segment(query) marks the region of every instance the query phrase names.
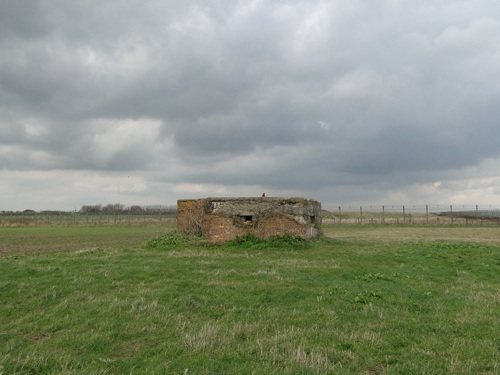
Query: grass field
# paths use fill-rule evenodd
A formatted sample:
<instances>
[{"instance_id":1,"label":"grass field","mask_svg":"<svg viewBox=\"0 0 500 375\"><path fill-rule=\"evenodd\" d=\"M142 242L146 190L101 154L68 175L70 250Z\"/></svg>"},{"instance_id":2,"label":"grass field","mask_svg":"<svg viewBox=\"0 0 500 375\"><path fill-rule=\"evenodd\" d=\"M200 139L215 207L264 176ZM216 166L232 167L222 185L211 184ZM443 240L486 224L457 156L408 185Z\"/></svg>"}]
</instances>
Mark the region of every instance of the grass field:
<instances>
[{"instance_id":1,"label":"grass field","mask_svg":"<svg viewBox=\"0 0 500 375\"><path fill-rule=\"evenodd\" d=\"M349 226L324 226L326 237L302 246L255 248L251 244L211 246L168 235L154 247L145 244L171 228L143 225L117 226L60 226L0 228L0 374L500 374L500 227Z\"/></svg>"}]
</instances>

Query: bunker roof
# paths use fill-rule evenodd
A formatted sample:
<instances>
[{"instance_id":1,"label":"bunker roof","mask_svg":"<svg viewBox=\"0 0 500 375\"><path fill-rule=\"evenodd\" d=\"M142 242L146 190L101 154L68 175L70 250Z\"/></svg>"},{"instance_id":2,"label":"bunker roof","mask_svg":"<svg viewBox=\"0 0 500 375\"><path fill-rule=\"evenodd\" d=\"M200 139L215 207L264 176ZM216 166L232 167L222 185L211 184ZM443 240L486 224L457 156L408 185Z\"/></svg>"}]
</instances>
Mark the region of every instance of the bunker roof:
<instances>
[{"instance_id":1,"label":"bunker roof","mask_svg":"<svg viewBox=\"0 0 500 375\"><path fill-rule=\"evenodd\" d=\"M218 202L226 202L233 201L231 202L246 201L259 201L278 202L282 201L292 203L290 204L297 203L310 202L315 203L319 203L318 201L311 199L300 197L207 197L203 198L185 199L180 199L177 201L194 201L202 199L209 201Z\"/></svg>"}]
</instances>

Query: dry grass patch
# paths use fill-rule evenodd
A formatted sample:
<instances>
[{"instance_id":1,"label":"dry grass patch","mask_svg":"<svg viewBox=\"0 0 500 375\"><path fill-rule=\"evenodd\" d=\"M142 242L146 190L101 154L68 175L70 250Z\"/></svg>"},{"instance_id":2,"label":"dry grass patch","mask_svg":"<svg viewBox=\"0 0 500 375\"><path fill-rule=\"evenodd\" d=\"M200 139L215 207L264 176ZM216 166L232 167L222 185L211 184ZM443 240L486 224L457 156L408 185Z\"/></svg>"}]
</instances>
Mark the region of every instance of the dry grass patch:
<instances>
[{"instance_id":1,"label":"dry grass patch","mask_svg":"<svg viewBox=\"0 0 500 375\"><path fill-rule=\"evenodd\" d=\"M498 227L462 226L457 227L421 226L395 226L373 225L325 225L323 228L324 233L329 237L340 240L376 241L381 243L398 242L429 242L433 241L470 242L481 243L487 245L496 246L500 245L500 231Z\"/></svg>"}]
</instances>

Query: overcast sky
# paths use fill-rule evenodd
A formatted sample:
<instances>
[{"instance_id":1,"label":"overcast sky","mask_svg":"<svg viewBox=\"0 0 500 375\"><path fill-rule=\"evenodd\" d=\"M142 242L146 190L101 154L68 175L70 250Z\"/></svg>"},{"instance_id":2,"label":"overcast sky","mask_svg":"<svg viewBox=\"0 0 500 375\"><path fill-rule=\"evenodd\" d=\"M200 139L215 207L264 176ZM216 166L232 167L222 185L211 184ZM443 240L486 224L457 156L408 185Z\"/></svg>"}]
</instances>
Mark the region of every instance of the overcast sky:
<instances>
[{"instance_id":1,"label":"overcast sky","mask_svg":"<svg viewBox=\"0 0 500 375\"><path fill-rule=\"evenodd\" d=\"M300 196L321 200L325 208L347 205L500 204L500 2L488 0L329 0L322 1L262 0L181 0L99 0L0 0L0 210L79 209L82 205L117 203L128 205L176 204L177 199L211 196Z\"/></svg>"}]
</instances>

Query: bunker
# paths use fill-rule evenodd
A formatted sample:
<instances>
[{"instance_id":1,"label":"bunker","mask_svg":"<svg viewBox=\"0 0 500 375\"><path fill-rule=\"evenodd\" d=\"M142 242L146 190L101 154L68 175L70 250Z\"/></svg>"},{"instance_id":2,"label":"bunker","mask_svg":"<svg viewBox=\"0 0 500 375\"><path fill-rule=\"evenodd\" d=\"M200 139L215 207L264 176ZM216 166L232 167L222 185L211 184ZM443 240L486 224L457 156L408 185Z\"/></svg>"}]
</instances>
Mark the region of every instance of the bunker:
<instances>
[{"instance_id":1,"label":"bunker","mask_svg":"<svg viewBox=\"0 0 500 375\"><path fill-rule=\"evenodd\" d=\"M204 237L213 242L223 242L248 234L261 238L267 238L274 235L285 235L300 236L307 239L316 237L321 231L321 202L304 198L258 197L242 197L236 198L210 197L197 199L182 199L177 201L177 227L179 231L200 233Z\"/></svg>"}]
</instances>

